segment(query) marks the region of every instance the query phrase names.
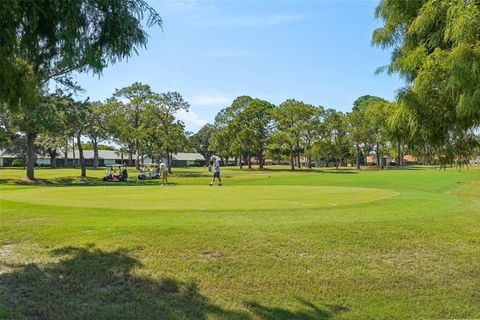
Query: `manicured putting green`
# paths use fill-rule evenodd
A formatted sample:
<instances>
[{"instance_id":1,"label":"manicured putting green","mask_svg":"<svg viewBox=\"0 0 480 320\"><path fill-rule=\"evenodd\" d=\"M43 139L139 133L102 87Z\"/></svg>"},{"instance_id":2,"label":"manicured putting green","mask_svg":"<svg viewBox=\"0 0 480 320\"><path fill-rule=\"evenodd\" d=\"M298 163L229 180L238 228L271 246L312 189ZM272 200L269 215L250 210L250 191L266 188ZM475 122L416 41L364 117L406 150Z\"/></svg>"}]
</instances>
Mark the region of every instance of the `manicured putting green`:
<instances>
[{"instance_id":1,"label":"manicured putting green","mask_svg":"<svg viewBox=\"0 0 480 320\"><path fill-rule=\"evenodd\" d=\"M2 191L0 198L8 200L43 205L78 207L153 210L245 210L307 208L342 206L374 201L391 197L397 195L394 191L382 189L324 186L224 186L220 187L196 186L170 186L166 187L154 186L91 186L87 187L34 187L25 189Z\"/></svg>"}]
</instances>

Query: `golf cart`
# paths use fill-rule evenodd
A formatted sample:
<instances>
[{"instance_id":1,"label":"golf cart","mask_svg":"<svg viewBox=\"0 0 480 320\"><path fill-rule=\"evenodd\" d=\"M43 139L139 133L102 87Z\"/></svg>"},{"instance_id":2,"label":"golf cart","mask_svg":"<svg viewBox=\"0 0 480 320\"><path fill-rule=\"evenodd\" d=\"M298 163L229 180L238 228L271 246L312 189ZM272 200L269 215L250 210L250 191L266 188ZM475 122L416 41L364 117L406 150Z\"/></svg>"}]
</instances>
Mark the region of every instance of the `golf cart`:
<instances>
[{"instance_id":1,"label":"golf cart","mask_svg":"<svg viewBox=\"0 0 480 320\"><path fill-rule=\"evenodd\" d=\"M158 165L156 164L144 164L140 166L140 171L138 175L138 179L142 180L151 179L159 179L160 177L160 170Z\"/></svg>"},{"instance_id":2,"label":"golf cart","mask_svg":"<svg viewBox=\"0 0 480 320\"><path fill-rule=\"evenodd\" d=\"M103 181L108 182L116 182L125 181L128 179L128 175L126 166L122 164L113 164L111 165L106 165L106 169L105 174L103 178Z\"/></svg>"}]
</instances>

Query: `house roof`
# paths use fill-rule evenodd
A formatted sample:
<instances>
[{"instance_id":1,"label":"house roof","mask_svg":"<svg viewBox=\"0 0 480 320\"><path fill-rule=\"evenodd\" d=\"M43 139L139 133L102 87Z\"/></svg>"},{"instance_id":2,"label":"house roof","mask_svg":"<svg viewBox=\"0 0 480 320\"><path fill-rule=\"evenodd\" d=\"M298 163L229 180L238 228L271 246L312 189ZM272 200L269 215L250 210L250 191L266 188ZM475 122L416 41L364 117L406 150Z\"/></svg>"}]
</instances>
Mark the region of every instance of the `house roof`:
<instances>
[{"instance_id":1,"label":"house roof","mask_svg":"<svg viewBox=\"0 0 480 320\"><path fill-rule=\"evenodd\" d=\"M186 161L205 161L204 157L198 153L184 153L180 152L172 155L173 160ZM104 150L98 150L99 159L120 160L122 159L120 151ZM94 154L93 150L83 150L83 154L85 159L94 159ZM4 150L0 150L0 158L17 158L17 155L9 154ZM64 151L58 151L57 158L64 158ZM67 152L67 156L69 159L73 159L73 153L71 150ZM36 155L40 158L49 158L48 155ZM78 159L79 155L78 150L75 150L75 158ZM128 159L128 154L124 153L123 156L124 159Z\"/></svg>"},{"instance_id":2,"label":"house roof","mask_svg":"<svg viewBox=\"0 0 480 320\"><path fill-rule=\"evenodd\" d=\"M99 158L100 159L105 159L120 160L121 158L121 153L117 151L107 150L98 150ZM92 150L83 150L83 154L85 159L93 159L94 157L94 151ZM73 153L71 150L67 152L67 156L69 159L73 159ZM59 150L57 157L58 158L64 158L64 152L60 151ZM75 158L77 158L78 160L79 154L78 150L75 150ZM128 154L124 154L124 159L128 158Z\"/></svg>"},{"instance_id":3,"label":"house roof","mask_svg":"<svg viewBox=\"0 0 480 320\"><path fill-rule=\"evenodd\" d=\"M367 163L376 163L377 159L376 156L367 156L366 159ZM384 155L380 158L386 159L387 161L389 160L393 160L394 158L390 156L386 155Z\"/></svg>"},{"instance_id":4,"label":"house roof","mask_svg":"<svg viewBox=\"0 0 480 320\"><path fill-rule=\"evenodd\" d=\"M173 160L184 161L205 161L205 159L201 154L197 153L185 153L179 152L181 153L173 154L172 156Z\"/></svg>"},{"instance_id":5,"label":"house roof","mask_svg":"<svg viewBox=\"0 0 480 320\"><path fill-rule=\"evenodd\" d=\"M410 161L412 162L417 161L417 158L412 155L404 155L403 158L404 161Z\"/></svg>"},{"instance_id":6,"label":"house roof","mask_svg":"<svg viewBox=\"0 0 480 320\"><path fill-rule=\"evenodd\" d=\"M6 150L0 150L0 158L17 158L17 156L13 154L9 154Z\"/></svg>"}]
</instances>

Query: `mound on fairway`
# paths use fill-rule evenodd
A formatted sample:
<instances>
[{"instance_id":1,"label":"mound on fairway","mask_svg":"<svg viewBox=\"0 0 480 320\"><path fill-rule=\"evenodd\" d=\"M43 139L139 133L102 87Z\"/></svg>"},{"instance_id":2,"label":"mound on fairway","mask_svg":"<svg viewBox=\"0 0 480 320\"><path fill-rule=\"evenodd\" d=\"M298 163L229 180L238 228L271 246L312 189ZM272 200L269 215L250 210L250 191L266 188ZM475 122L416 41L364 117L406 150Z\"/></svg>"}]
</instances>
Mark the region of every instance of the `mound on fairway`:
<instances>
[{"instance_id":1,"label":"mound on fairway","mask_svg":"<svg viewBox=\"0 0 480 320\"><path fill-rule=\"evenodd\" d=\"M394 191L382 189L324 186L229 186L225 187L189 186L171 186L163 188L158 186L91 186L87 187L34 187L27 189L3 191L0 197L7 200L43 205L78 207L151 210L243 210L276 209L309 208L351 205L388 198L398 194Z\"/></svg>"}]
</instances>

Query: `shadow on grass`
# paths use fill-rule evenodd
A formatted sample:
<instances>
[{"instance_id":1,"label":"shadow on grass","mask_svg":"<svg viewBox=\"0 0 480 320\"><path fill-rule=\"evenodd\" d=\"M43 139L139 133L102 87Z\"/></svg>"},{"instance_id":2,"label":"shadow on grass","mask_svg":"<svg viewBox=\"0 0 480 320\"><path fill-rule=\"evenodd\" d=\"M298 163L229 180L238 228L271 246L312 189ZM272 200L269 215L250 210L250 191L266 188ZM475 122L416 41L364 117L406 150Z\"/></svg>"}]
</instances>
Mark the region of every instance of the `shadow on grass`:
<instances>
[{"instance_id":1,"label":"shadow on grass","mask_svg":"<svg viewBox=\"0 0 480 320\"><path fill-rule=\"evenodd\" d=\"M208 172L198 172L180 171L175 171L174 175L175 177L186 178L201 177L206 178L211 177L212 173L207 171Z\"/></svg>"},{"instance_id":2,"label":"shadow on grass","mask_svg":"<svg viewBox=\"0 0 480 320\"><path fill-rule=\"evenodd\" d=\"M10 185L33 186L71 187L80 186L149 186L160 185L160 179L146 180L135 180L133 179L125 181L104 182L101 178L91 177L82 178L78 177L59 177L61 178L43 179L37 179L33 181L25 179L0 179L0 184ZM179 183L173 182L169 182L169 185L176 185Z\"/></svg>"},{"instance_id":3,"label":"shadow on grass","mask_svg":"<svg viewBox=\"0 0 480 320\"><path fill-rule=\"evenodd\" d=\"M211 302L206 296L202 295L195 282L184 282L168 277L157 280L134 274L133 269L143 267L138 260L128 254L127 250L104 251L91 245L84 247L65 247L51 251L54 261L44 265L33 263L18 265L6 265L11 270L0 275L0 318L5 319L187 319L206 319L211 317L221 319L277 319L322 320L329 319L337 313L345 311L345 307L327 305L325 311L313 304L301 299L296 299L300 304L300 310L293 310L264 306L257 302L245 302L246 311L238 311L228 310Z\"/></svg>"},{"instance_id":4,"label":"shadow on grass","mask_svg":"<svg viewBox=\"0 0 480 320\"><path fill-rule=\"evenodd\" d=\"M141 266L140 262L127 254L126 249L107 252L94 247L66 247L53 251L52 255L63 260L43 266L33 263L14 267L13 271L0 275L0 305L6 318L15 319L23 318L44 319L205 319L211 316L224 319L248 319L246 314L227 310L210 302L208 298L200 293L195 282L183 282L170 278L164 278L157 280L134 275L131 270Z\"/></svg>"},{"instance_id":5,"label":"shadow on grass","mask_svg":"<svg viewBox=\"0 0 480 320\"><path fill-rule=\"evenodd\" d=\"M259 170L261 171L257 170L255 171L262 172L280 172L311 173L333 174L356 174L361 173L355 169L338 169L338 170L331 168L333 169L317 169L311 168L313 169L304 168L300 169L296 168L295 170L287 169L263 168L265 169Z\"/></svg>"},{"instance_id":6,"label":"shadow on grass","mask_svg":"<svg viewBox=\"0 0 480 320\"><path fill-rule=\"evenodd\" d=\"M337 305L326 305L325 309L320 308L314 304L300 298L295 299L301 304L301 308L297 310L292 310L276 307L270 307L262 305L256 302L247 302L245 305L249 311L253 313L258 319L267 320L324 320L331 319L335 314L347 311L348 307Z\"/></svg>"}]
</instances>

